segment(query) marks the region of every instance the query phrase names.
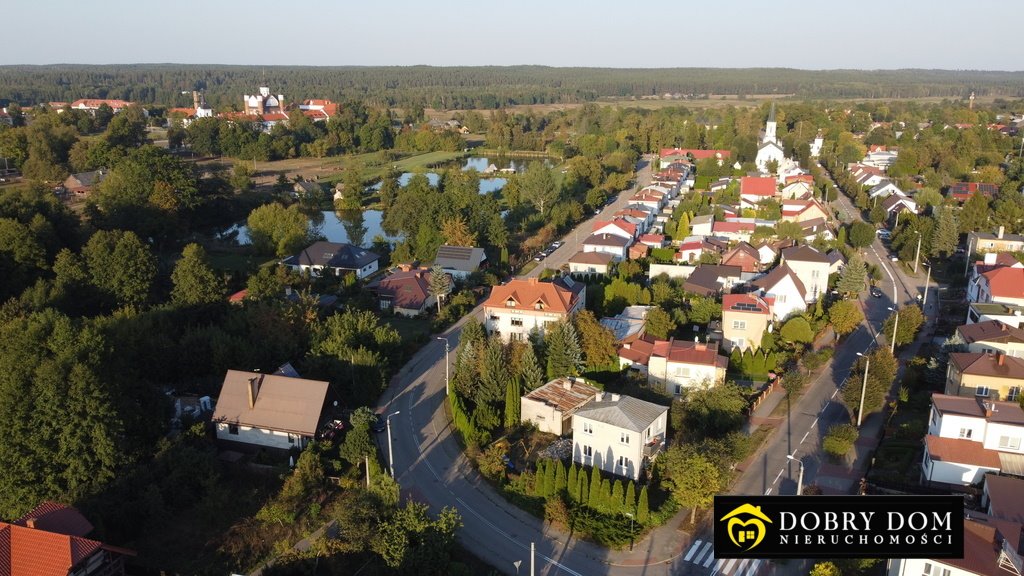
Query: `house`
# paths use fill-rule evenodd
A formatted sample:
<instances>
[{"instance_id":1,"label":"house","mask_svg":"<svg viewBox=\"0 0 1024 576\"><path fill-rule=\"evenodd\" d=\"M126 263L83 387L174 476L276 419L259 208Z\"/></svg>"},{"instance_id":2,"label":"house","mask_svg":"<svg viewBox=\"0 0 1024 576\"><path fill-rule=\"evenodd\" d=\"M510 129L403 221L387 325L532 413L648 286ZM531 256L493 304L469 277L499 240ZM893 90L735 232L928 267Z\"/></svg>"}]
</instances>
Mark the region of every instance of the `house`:
<instances>
[{"instance_id":1,"label":"house","mask_svg":"<svg viewBox=\"0 0 1024 576\"><path fill-rule=\"evenodd\" d=\"M922 481L956 485L969 485L979 482L987 472L999 472L1005 467L1019 471L1024 459L1021 442L1024 437L1024 411L1017 402L990 402L982 399L958 397L935 393L933 397L922 467Z\"/></svg>"},{"instance_id":2,"label":"house","mask_svg":"<svg viewBox=\"0 0 1024 576\"><path fill-rule=\"evenodd\" d=\"M298 107L302 114L314 122L328 121L339 113L339 105L327 99L309 99L300 103Z\"/></svg>"},{"instance_id":3,"label":"house","mask_svg":"<svg viewBox=\"0 0 1024 576\"><path fill-rule=\"evenodd\" d=\"M832 249L825 255L829 262L829 275L840 273L846 262L845 256L838 250Z\"/></svg>"},{"instance_id":4,"label":"house","mask_svg":"<svg viewBox=\"0 0 1024 576\"><path fill-rule=\"evenodd\" d=\"M586 276L595 275L608 275L610 272L615 260L615 256L606 252L595 251L593 252L578 252L568 260L569 270L571 274L581 274Z\"/></svg>"},{"instance_id":5,"label":"house","mask_svg":"<svg viewBox=\"0 0 1024 576\"><path fill-rule=\"evenodd\" d=\"M848 164L848 170L856 180L859 186L873 187L878 184L886 180L885 171L879 168L858 163Z\"/></svg>"},{"instance_id":6,"label":"house","mask_svg":"<svg viewBox=\"0 0 1024 576\"><path fill-rule=\"evenodd\" d=\"M397 314L408 317L418 316L437 303L436 295L431 293L430 285L432 273L429 268L412 269L406 266L405 268L368 284L366 288L377 295L379 308L383 311L392 311ZM450 290L452 279L445 273L446 280Z\"/></svg>"},{"instance_id":7,"label":"house","mask_svg":"<svg viewBox=\"0 0 1024 576\"><path fill-rule=\"evenodd\" d=\"M811 243L819 238L829 241L835 240L836 237L828 223L823 219L819 218L798 223L801 228L801 240L806 243Z\"/></svg>"},{"instance_id":8,"label":"house","mask_svg":"<svg viewBox=\"0 0 1024 576\"><path fill-rule=\"evenodd\" d=\"M968 251L972 249L978 252L1017 252L1024 251L1024 236L1013 234L1006 234L1003 226L1000 226L996 233L972 232L968 234Z\"/></svg>"},{"instance_id":9,"label":"house","mask_svg":"<svg viewBox=\"0 0 1024 576\"><path fill-rule=\"evenodd\" d=\"M755 160L758 170L762 173L767 173L771 172L769 164L774 163L778 165L782 164L785 159L784 152L777 138L777 124L775 116L775 106L773 101L767 120L764 133L758 148Z\"/></svg>"},{"instance_id":10,"label":"house","mask_svg":"<svg viewBox=\"0 0 1024 576\"><path fill-rule=\"evenodd\" d=\"M885 180L875 185L869 190L868 194L870 199L881 198L886 198L893 195L907 196L904 192L890 180Z\"/></svg>"},{"instance_id":11,"label":"house","mask_svg":"<svg viewBox=\"0 0 1024 576\"><path fill-rule=\"evenodd\" d=\"M696 161L710 159L715 159L720 167L725 159L729 159L731 155L731 150L707 150L675 148L662 148L659 153L660 169L664 169L671 164L680 160L684 160L689 161L689 159Z\"/></svg>"},{"instance_id":12,"label":"house","mask_svg":"<svg viewBox=\"0 0 1024 576\"><path fill-rule=\"evenodd\" d=\"M633 244L633 240L619 235L606 233L592 234L582 242L583 253L595 252L606 253L612 256L617 261L626 260L629 247Z\"/></svg>"},{"instance_id":13,"label":"house","mask_svg":"<svg viewBox=\"0 0 1024 576\"><path fill-rule=\"evenodd\" d=\"M976 299L977 295L977 282L981 274L1003 267L1024 268L1024 264L1017 260L1012 254L1004 252L995 253L993 252L982 253L983 259L975 262L971 269L971 273L968 284L968 300Z\"/></svg>"},{"instance_id":14,"label":"house","mask_svg":"<svg viewBox=\"0 0 1024 576\"><path fill-rule=\"evenodd\" d=\"M757 177L745 176L740 179L740 197L742 201L754 206L758 205L761 201L774 198L777 194L777 182L775 178L769 177Z\"/></svg>"},{"instance_id":15,"label":"house","mask_svg":"<svg viewBox=\"0 0 1024 576\"><path fill-rule=\"evenodd\" d=\"M969 200L975 193L979 193L990 200L999 192L999 188L995 184L971 182L957 182L950 186L947 193L947 197L961 204Z\"/></svg>"},{"instance_id":16,"label":"house","mask_svg":"<svg viewBox=\"0 0 1024 576\"><path fill-rule=\"evenodd\" d=\"M763 241L754 247L758 251L759 257L759 261L762 267L763 268L772 265L778 257L781 248L777 248L774 243Z\"/></svg>"},{"instance_id":17,"label":"house","mask_svg":"<svg viewBox=\"0 0 1024 576\"><path fill-rule=\"evenodd\" d=\"M761 257L759 251L746 242L741 242L733 248L722 254L721 265L738 266L745 273L750 273L759 272L762 268Z\"/></svg>"},{"instance_id":18,"label":"house","mask_svg":"<svg viewBox=\"0 0 1024 576\"><path fill-rule=\"evenodd\" d=\"M646 317L653 306L632 305L627 307L615 317L605 317L600 320L600 324L612 332L616 343L636 340L643 336L645 329Z\"/></svg>"},{"instance_id":19,"label":"house","mask_svg":"<svg viewBox=\"0 0 1024 576\"><path fill-rule=\"evenodd\" d=\"M729 177L723 177L709 184L708 191L715 193L725 190L733 180Z\"/></svg>"},{"instance_id":20,"label":"house","mask_svg":"<svg viewBox=\"0 0 1024 576\"><path fill-rule=\"evenodd\" d=\"M688 263L697 263L701 261L701 256L706 253L712 253L717 254L715 247L705 241L688 241L679 245L678 249L673 258L675 262Z\"/></svg>"},{"instance_id":21,"label":"house","mask_svg":"<svg viewBox=\"0 0 1024 576\"><path fill-rule=\"evenodd\" d=\"M757 350L760 346L763 335L771 324L773 316L773 299L769 297L761 297L754 293L746 294L732 294L724 295L722 301L722 318L723 348L725 352L731 353L734 348L738 348L742 351L748 348Z\"/></svg>"},{"instance_id":22,"label":"house","mask_svg":"<svg viewBox=\"0 0 1024 576\"><path fill-rule=\"evenodd\" d=\"M797 180L783 187L779 195L783 200L796 199L803 199L811 196L813 191L813 182L809 183L802 180Z\"/></svg>"},{"instance_id":23,"label":"house","mask_svg":"<svg viewBox=\"0 0 1024 576\"><path fill-rule=\"evenodd\" d=\"M1021 323L1024 322L1024 306L1004 304L1002 303L990 303L970 302L966 321L968 324L990 320L997 320L1014 327L1021 327Z\"/></svg>"},{"instance_id":24,"label":"house","mask_svg":"<svg viewBox=\"0 0 1024 576\"><path fill-rule=\"evenodd\" d=\"M882 207L885 211L888 218L892 218L896 214L902 212L909 212L915 214L917 213L917 203L912 199L906 196L894 194L885 199L882 203Z\"/></svg>"},{"instance_id":25,"label":"house","mask_svg":"<svg viewBox=\"0 0 1024 576\"><path fill-rule=\"evenodd\" d=\"M969 294L977 302L986 303L990 302L1019 305L1024 305L1024 268L1005 266L1007 267L998 267L982 273L970 283L968 288Z\"/></svg>"},{"instance_id":26,"label":"house","mask_svg":"<svg viewBox=\"0 0 1024 576\"><path fill-rule=\"evenodd\" d=\"M690 234L697 236L711 236L714 223L714 215L708 214L710 215L699 215L690 220ZM681 230L680 235L684 235Z\"/></svg>"},{"instance_id":27,"label":"house","mask_svg":"<svg viewBox=\"0 0 1024 576\"><path fill-rule=\"evenodd\" d=\"M813 302L827 291L831 263L826 255L820 251L808 245L802 245L782 250L781 261L789 267L803 283L806 288L805 299L808 303Z\"/></svg>"},{"instance_id":28,"label":"house","mask_svg":"<svg viewBox=\"0 0 1024 576\"><path fill-rule=\"evenodd\" d=\"M963 522L963 558L941 558L937 559L919 558L895 558L887 561L886 576L1006 576L1024 573L1024 542L1021 524L992 518L986 518L983 514L972 512L961 520L957 517L956 522Z\"/></svg>"},{"instance_id":29,"label":"house","mask_svg":"<svg viewBox=\"0 0 1024 576\"><path fill-rule=\"evenodd\" d=\"M658 234L644 234L639 237L640 243L653 248L663 248L666 244L666 240L664 235Z\"/></svg>"},{"instance_id":30,"label":"house","mask_svg":"<svg viewBox=\"0 0 1024 576\"><path fill-rule=\"evenodd\" d=\"M88 112L93 115L104 105L108 106L115 114L120 112L132 105L131 102L118 99L80 99L73 102L69 105L72 110L82 110Z\"/></svg>"},{"instance_id":31,"label":"house","mask_svg":"<svg viewBox=\"0 0 1024 576\"><path fill-rule=\"evenodd\" d=\"M998 400L1002 399L1014 401L1019 399L1024 380L1024 359L1019 358L1000 353L954 352L949 354L945 392L950 395Z\"/></svg>"},{"instance_id":32,"label":"house","mask_svg":"<svg viewBox=\"0 0 1024 576\"><path fill-rule=\"evenodd\" d=\"M280 94L276 96L270 93L269 87L260 87L257 94L243 96L243 113L246 115L265 116L271 114L282 114L286 111L285 106L284 96Z\"/></svg>"},{"instance_id":33,"label":"house","mask_svg":"<svg viewBox=\"0 0 1024 576\"><path fill-rule=\"evenodd\" d=\"M884 146L873 145L869 149L867 155L862 159L861 163L869 166L873 166L882 169L886 169L894 164L898 158L898 149Z\"/></svg>"},{"instance_id":34,"label":"house","mask_svg":"<svg viewBox=\"0 0 1024 576\"><path fill-rule=\"evenodd\" d=\"M655 216L652 211L635 207L629 207L616 211L613 215L613 220L617 218L621 218L636 225L638 233L645 233L653 224Z\"/></svg>"},{"instance_id":35,"label":"house","mask_svg":"<svg viewBox=\"0 0 1024 576\"><path fill-rule=\"evenodd\" d=\"M668 408L660 405L627 396L602 392L575 413L572 420L573 438L573 462L636 480L648 461L653 459L665 444Z\"/></svg>"},{"instance_id":36,"label":"house","mask_svg":"<svg viewBox=\"0 0 1024 576\"><path fill-rule=\"evenodd\" d=\"M94 171L78 173L70 175L63 183L63 187L67 193L72 194L78 197L84 197L91 193L106 177L109 173L104 169L100 169Z\"/></svg>"},{"instance_id":37,"label":"house","mask_svg":"<svg viewBox=\"0 0 1024 576\"><path fill-rule=\"evenodd\" d=\"M741 280L742 270L736 266L702 264L697 266L685 281L683 286L685 291L707 297L716 296L724 291L728 291Z\"/></svg>"},{"instance_id":38,"label":"house","mask_svg":"<svg viewBox=\"0 0 1024 576\"><path fill-rule=\"evenodd\" d=\"M609 221L596 221L593 227L592 234L595 235L609 234L618 236L632 241L641 233L637 224L628 220L627 218L621 218L615 218Z\"/></svg>"},{"instance_id":39,"label":"house","mask_svg":"<svg viewBox=\"0 0 1024 576\"><path fill-rule=\"evenodd\" d=\"M670 339L669 341L655 341L646 368L649 386L656 387L667 393L678 395L685 389L701 386L714 386L724 383L729 358L718 354L718 344L713 342L703 343ZM627 350L620 349L619 353L621 362ZM638 364L630 360L633 366Z\"/></svg>"},{"instance_id":40,"label":"house","mask_svg":"<svg viewBox=\"0 0 1024 576\"><path fill-rule=\"evenodd\" d=\"M220 441L247 448L268 448L286 450L293 448L303 449L315 437L329 386L328 382L234 370L228 370L214 410L213 421L216 427L216 437Z\"/></svg>"},{"instance_id":41,"label":"house","mask_svg":"<svg viewBox=\"0 0 1024 576\"><path fill-rule=\"evenodd\" d=\"M985 474L981 504L986 513L990 516L1019 523L1024 521L1024 500L1019 496L1024 493L1024 479L1008 476L1003 476L990 473Z\"/></svg>"},{"instance_id":42,"label":"house","mask_svg":"<svg viewBox=\"0 0 1024 576\"><path fill-rule=\"evenodd\" d=\"M730 241L737 241L748 242L756 229L756 224L753 222L714 222L712 226L712 234L717 237L726 239Z\"/></svg>"},{"instance_id":43,"label":"house","mask_svg":"<svg viewBox=\"0 0 1024 576\"><path fill-rule=\"evenodd\" d=\"M521 422L534 424L539 431L562 436L572 431L572 417L581 407L595 398L601 390L589 384L583 378L563 377L549 382L521 397Z\"/></svg>"},{"instance_id":44,"label":"house","mask_svg":"<svg viewBox=\"0 0 1024 576\"><path fill-rule=\"evenodd\" d=\"M7 576L116 576L125 574L125 556L136 556L134 551L108 545L85 537L93 531L93 526L77 509L50 501L44 501L22 517L9 523L0 521L0 574Z\"/></svg>"},{"instance_id":45,"label":"house","mask_svg":"<svg viewBox=\"0 0 1024 576\"><path fill-rule=\"evenodd\" d=\"M442 245L438 249L433 263L440 266L447 273L457 280L463 280L471 274L479 270L486 259L484 248Z\"/></svg>"},{"instance_id":46,"label":"house","mask_svg":"<svg viewBox=\"0 0 1024 576\"><path fill-rule=\"evenodd\" d=\"M549 282L540 282L536 278L514 279L502 285L494 287L484 305L485 327L490 334L498 334L506 340L524 340L532 330L538 330L542 335L548 325L565 319L585 307L585 285L563 276Z\"/></svg>"},{"instance_id":47,"label":"house","mask_svg":"<svg viewBox=\"0 0 1024 576\"><path fill-rule=\"evenodd\" d=\"M292 198L320 199L324 193L323 188L316 182L305 180L294 183L292 194Z\"/></svg>"},{"instance_id":48,"label":"house","mask_svg":"<svg viewBox=\"0 0 1024 576\"><path fill-rule=\"evenodd\" d=\"M753 286L759 289L761 297L770 297L774 303L771 308L773 321L779 321L787 318L791 315L802 312L806 309L806 297L807 291L804 284L787 263L782 263L767 274L752 282Z\"/></svg>"},{"instance_id":49,"label":"house","mask_svg":"<svg viewBox=\"0 0 1024 576\"><path fill-rule=\"evenodd\" d=\"M813 199L801 200L803 199L797 199L793 200L783 200L781 207L781 221L801 223L817 219L828 220L831 215L817 200Z\"/></svg>"},{"instance_id":50,"label":"house","mask_svg":"<svg viewBox=\"0 0 1024 576\"><path fill-rule=\"evenodd\" d=\"M969 352L994 354L1001 353L1018 358L1024 358L1024 329L1006 324L998 320L990 320L959 326L956 331L957 336L965 342Z\"/></svg>"},{"instance_id":51,"label":"house","mask_svg":"<svg viewBox=\"0 0 1024 576\"><path fill-rule=\"evenodd\" d=\"M363 248L345 243L336 243L324 241L318 241L298 253L283 260L282 264L300 273L308 272L316 276L322 276L326 274L334 276L342 276L349 273L354 273L359 280L375 273L378 269L380 256Z\"/></svg>"}]
</instances>

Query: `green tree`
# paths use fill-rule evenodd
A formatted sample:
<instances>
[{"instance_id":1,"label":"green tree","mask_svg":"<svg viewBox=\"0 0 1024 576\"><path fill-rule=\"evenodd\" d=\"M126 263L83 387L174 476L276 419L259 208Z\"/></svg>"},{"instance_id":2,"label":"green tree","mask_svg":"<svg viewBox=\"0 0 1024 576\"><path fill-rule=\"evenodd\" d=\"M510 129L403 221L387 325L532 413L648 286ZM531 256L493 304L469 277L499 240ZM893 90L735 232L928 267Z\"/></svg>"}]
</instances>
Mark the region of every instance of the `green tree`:
<instances>
[{"instance_id":1,"label":"green tree","mask_svg":"<svg viewBox=\"0 0 1024 576\"><path fill-rule=\"evenodd\" d=\"M564 320L556 323L553 327L549 328L545 336L545 343L547 347L547 376L549 380L561 377L579 375L579 370L583 366L581 349L576 330L571 321Z\"/></svg>"},{"instance_id":2,"label":"green tree","mask_svg":"<svg viewBox=\"0 0 1024 576\"><path fill-rule=\"evenodd\" d=\"M676 326L675 322L668 313L658 306L649 311L645 320L644 328L647 334L655 338L664 340L668 338L670 334L674 332Z\"/></svg>"},{"instance_id":3,"label":"green tree","mask_svg":"<svg viewBox=\"0 0 1024 576\"><path fill-rule=\"evenodd\" d=\"M739 428L744 422L744 412L747 408L745 392L732 381L721 385L691 389L687 395L685 405L685 417L686 429L697 438L710 438L723 436Z\"/></svg>"},{"instance_id":4,"label":"green tree","mask_svg":"<svg viewBox=\"0 0 1024 576\"><path fill-rule=\"evenodd\" d=\"M439 313L441 312L442 300L446 298L451 291L451 277L444 271L440 265L435 263L431 268L429 283L428 287L431 295L435 296Z\"/></svg>"},{"instance_id":5,"label":"green tree","mask_svg":"<svg viewBox=\"0 0 1024 576\"><path fill-rule=\"evenodd\" d=\"M552 461L555 469L554 480L554 494L559 495L559 496L565 491L567 482L565 466L563 462L559 460Z\"/></svg>"},{"instance_id":6,"label":"green tree","mask_svg":"<svg viewBox=\"0 0 1024 576\"><path fill-rule=\"evenodd\" d=\"M435 574L442 573L448 569L457 530L462 526L461 518L455 508L444 508L433 521L430 517L427 505L410 500L379 524L377 533L371 544L372 550L380 556L389 568L403 574Z\"/></svg>"},{"instance_id":7,"label":"green tree","mask_svg":"<svg viewBox=\"0 0 1024 576\"><path fill-rule=\"evenodd\" d=\"M664 471L663 482L670 490L675 500L685 507L691 508L691 525L694 521L697 509L709 507L720 488L720 473L718 468L702 454L686 450L680 446L673 446L662 455L664 461L662 465Z\"/></svg>"},{"instance_id":8,"label":"green tree","mask_svg":"<svg viewBox=\"0 0 1024 576\"><path fill-rule=\"evenodd\" d=\"M888 215L882 203L876 201L869 213L869 218L872 224L882 224L887 219Z\"/></svg>"},{"instance_id":9,"label":"green tree","mask_svg":"<svg viewBox=\"0 0 1024 576\"><path fill-rule=\"evenodd\" d=\"M501 401L506 390L506 384L511 378L504 345L499 336L494 336L489 341L485 349L480 368L480 386L476 389L473 399L478 406L485 404L493 404Z\"/></svg>"},{"instance_id":10,"label":"green tree","mask_svg":"<svg viewBox=\"0 0 1024 576\"><path fill-rule=\"evenodd\" d=\"M924 317L920 308L916 305L912 305L900 309L889 316L883 325L882 332L890 342L896 329L895 339L896 345L899 346L913 342L920 328L924 322ZM898 314L898 326L896 319Z\"/></svg>"},{"instance_id":11,"label":"green tree","mask_svg":"<svg viewBox=\"0 0 1024 576\"><path fill-rule=\"evenodd\" d=\"M975 192L964 204L960 212L959 233L967 233L975 231L981 231L987 229L989 217L989 202L986 196L979 192Z\"/></svg>"},{"instance_id":12,"label":"green tree","mask_svg":"<svg viewBox=\"0 0 1024 576\"><path fill-rule=\"evenodd\" d=\"M572 320L579 336L580 348L588 370L594 371L616 367L618 364L618 360L614 336L611 331L600 323L590 310L582 310L576 314Z\"/></svg>"},{"instance_id":13,"label":"green tree","mask_svg":"<svg viewBox=\"0 0 1024 576\"><path fill-rule=\"evenodd\" d=\"M864 314L858 300L841 300L836 302L829 308L828 313L829 321L837 335L844 335L852 332L864 321Z\"/></svg>"},{"instance_id":14,"label":"green tree","mask_svg":"<svg viewBox=\"0 0 1024 576\"><path fill-rule=\"evenodd\" d=\"M532 391L544 383L544 371L541 369L532 345L527 343L523 350L519 363L519 371L517 375L527 391Z\"/></svg>"},{"instance_id":15,"label":"green tree","mask_svg":"<svg viewBox=\"0 0 1024 576\"><path fill-rule=\"evenodd\" d=\"M520 398L521 394L519 382L516 378L508 378L508 382L506 390L504 417L504 424L506 429L512 429L520 423Z\"/></svg>"},{"instance_id":16,"label":"green tree","mask_svg":"<svg viewBox=\"0 0 1024 576\"><path fill-rule=\"evenodd\" d=\"M112 231L99 230L92 235L82 251L94 285L111 294L123 305L137 305L147 301L157 272L156 260L146 245L132 232Z\"/></svg>"},{"instance_id":17,"label":"green tree","mask_svg":"<svg viewBox=\"0 0 1024 576\"><path fill-rule=\"evenodd\" d=\"M247 221L249 236L253 246L258 253L265 254L273 254L280 257L294 254L309 242L309 221L299 210L297 205L288 208L276 203L271 203L254 209L249 215Z\"/></svg>"},{"instance_id":18,"label":"green tree","mask_svg":"<svg viewBox=\"0 0 1024 576\"><path fill-rule=\"evenodd\" d=\"M843 576L841 570L833 562L827 561L815 563L810 572L810 576Z\"/></svg>"},{"instance_id":19,"label":"green tree","mask_svg":"<svg viewBox=\"0 0 1024 576\"><path fill-rule=\"evenodd\" d=\"M863 291L867 283L867 271L866 266L859 254L853 254L850 258L848 263L844 266L836 286L836 290L840 293L847 296L858 295Z\"/></svg>"},{"instance_id":20,"label":"green tree","mask_svg":"<svg viewBox=\"0 0 1024 576\"><path fill-rule=\"evenodd\" d=\"M807 344L811 343L814 338L814 333L806 319L802 317L798 316L787 321L782 327L780 331L780 336L782 339L792 343Z\"/></svg>"},{"instance_id":21,"label":"green tree","mask_svg":"<svg viewBox=\"0 0 1024 576\"><path fill-rule=\"evenodd\" d=\"M875 238L875 227L865 222L858 221L850 225L848 235L850 245L855 248L860 249L871 245Z\"/></svg>"},{"instance_id":22,"label":"green tree","mask_svg":"<svg viewBox=\"0 0 1024 576\"><path fill-rule=\"evenodd\" d=\"M646 484L641 489L637 506L636 518L639 523L646 524L650 521L650 514L648 498L648 489Z\"/></svg>"},{"instance_id":23,"label":"green tree","mask_svg":"<svg viewBox=\"0 0 1024 576\"><path fill-rule=\"evenodd\" d=\"M856 440L859 435L857 428L851 424L839 424L831 427L826 434L822 442L822 447L825 452L833 457L840 458L844 457L852 451Z\"/></svg>"},{"instance_id":24,"label":"green tree","mask_svg":"<svg viewBox=\"0 0 1024 576\"><path fill-rule=\"evenodd\" d=\"M622 509L623 513L636 514L636 509L637 505L635 484L633 481L629 481L627 485Z\"/></svg>"},{"instance_id":25,"label":"green tree","mask_svg":"<svg viewBox=\"0 0 1024 576\"><path fill-rule=\"evenodd\" d=\"M566 483L567 493L570 500L577 501L579 496L579 480L577 467L574 461L570 466Z\"/></svg>"},{"instance_id":26,"label":"green tree","mask_svg":"<svg viewBox=\"0 0 1024 576\"><path fill-rule=\"evenodd\" d=\"M621 479L615 479L612 487L610 501L607 507L610 514L618 514L622 512L624 499L624 491Z\"/></svg>"},{"instance_id":27,"label":"green tree","mask_svg":"<svg viewBox=\"0 0 1024 576\"><path fill-rule=\"evenodd\" d=\"M550 207L559 196L555 179L550 169L541 162L534 162L529 164L519 181L522 196L529 202L543 215L546 207Z\"/></svg>"},{"instance_id":28,"label":"green tree","mask_svg":"<svg viewBox=\"0 0 1024 576\"><path fill-rule=\"evenodd\" d=\"M176 264L171 276L173 285L172 296L173 301L179 304L191 305L214 303L223 301L223 289L222 284L207 262L205 250L199 244L192 243L183 248L182 257Z\"/></svg>"},{"instance_id":29,"label":"green tree","mask_svg":"<svg viewBox=\"0 0 1024 576\"><path fill-rule=\"evenodd\" d=\"M363 464L364 458L369 456L376 457L376 447L370 435L370 428L371 420L374 416L373 411L366 407L360 407L350 415L350 421L351 427L347 432L339 450L341 457L355 467Z\"/></svg>"},{"instance_id":30,"label":"green tree","mask_svg":"<svg viewBox=\"0 0 1024 576\"><path fill-rule=\"evenodd\" d=\"M249 277L246 284L246 299L258 301L280 298L284 291L286 285L284 277L285 272L283 267L273 267L263 266L258 269L257 272Z\"/></svg>"},{"instance_id":31,"label":"green tree","mask_svg":"<svg viewBox=\"0 0 1024 576\"><path fill-rule=\"evenodd\" d=\"M601 488L602 482L601 474L599 469L595 467L591 471L590 475L589 496L587 503L588 507L594 510L600 511L602 509L603 503Z\"/></svg>"},{"instance_id":32,"label":"green tree","mask_svg":"<svg viewBox=\"0 0 1024 576\"><path fill-rule=\"evenodd\" d=\"M931 247L930 254L934 257L940 256L947 257L951 256L959 243L959 236L956 216L952 208L934 208L937 213L937 223L931 238Z\"/></svg>"}]
</instances>

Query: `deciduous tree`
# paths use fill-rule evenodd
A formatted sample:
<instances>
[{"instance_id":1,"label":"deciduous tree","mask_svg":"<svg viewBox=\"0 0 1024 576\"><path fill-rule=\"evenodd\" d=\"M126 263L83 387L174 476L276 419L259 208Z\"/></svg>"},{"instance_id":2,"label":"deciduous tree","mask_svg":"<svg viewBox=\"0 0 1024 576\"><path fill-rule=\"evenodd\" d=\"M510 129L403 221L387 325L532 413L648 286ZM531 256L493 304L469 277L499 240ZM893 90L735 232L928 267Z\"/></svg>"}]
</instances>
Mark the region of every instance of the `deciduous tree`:
<instances>
[{"instance_id":1,"label":"deciduous tree","mask_svg":"<svg viewBox=\"0 0 1024 576\"><path fill-rule=\"evenodd\" d=\"M836 333L841 336L852 332L863 322L864 318L863 311L858 301L854 300L840 300L835 303L829 308L828 313L829 321Z\"/></svg>"},{"instance_id":2,"label":"deciduous tree","mask_svg":"<svg viewBox=\"0 0 1024 576\"><path fill-rule=\"evenodd\" d=\"M182 253L182 257L176 264L171 277L173 285L172 298L176 303L187 305L205 304L223 301L223 287L220 280L209 265L207 261L205 250L197 244L191 243L186 246Z\"/></svg>"}]
</instances>

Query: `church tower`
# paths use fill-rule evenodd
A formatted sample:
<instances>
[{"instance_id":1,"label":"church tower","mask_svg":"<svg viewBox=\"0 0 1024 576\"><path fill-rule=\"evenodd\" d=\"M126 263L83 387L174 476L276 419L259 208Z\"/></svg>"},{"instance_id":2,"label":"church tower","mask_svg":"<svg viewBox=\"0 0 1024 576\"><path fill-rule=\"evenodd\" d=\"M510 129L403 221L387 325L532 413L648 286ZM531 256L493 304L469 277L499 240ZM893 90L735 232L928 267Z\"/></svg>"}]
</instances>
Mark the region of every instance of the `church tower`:
<instances>
[{"instance_id":1,"label":"church tower","mask_svg":"<svg viewBox=\"0 0 1024 576\"><path fill-rule=\"evenodd\" d=\"M761 143L778 143L776 137L776 129L777 127L775 115L775 105L772 101L770 112L767 120L764 137Z\"/></svg>"}]
</instances>

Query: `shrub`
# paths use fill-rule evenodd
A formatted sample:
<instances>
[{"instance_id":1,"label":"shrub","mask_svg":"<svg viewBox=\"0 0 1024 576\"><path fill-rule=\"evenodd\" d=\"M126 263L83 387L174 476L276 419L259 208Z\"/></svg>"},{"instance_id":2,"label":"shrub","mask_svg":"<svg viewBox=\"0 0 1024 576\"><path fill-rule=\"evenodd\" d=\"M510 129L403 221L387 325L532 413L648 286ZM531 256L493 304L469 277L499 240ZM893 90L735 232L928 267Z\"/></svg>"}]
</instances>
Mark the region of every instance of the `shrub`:
<instances>
[{"instance_id":1,"label":"shrub","mask_svg":"<svg viewBox=\"0 0 1024 576\"><path fill-rule=\"evenodd\" d=\"M850 453L859 434L857 428L851 424L840 424L830 428L823 441L822 445L824 450L830 455L836 458L842 458Z\"/></svg>"}]
</instances>

